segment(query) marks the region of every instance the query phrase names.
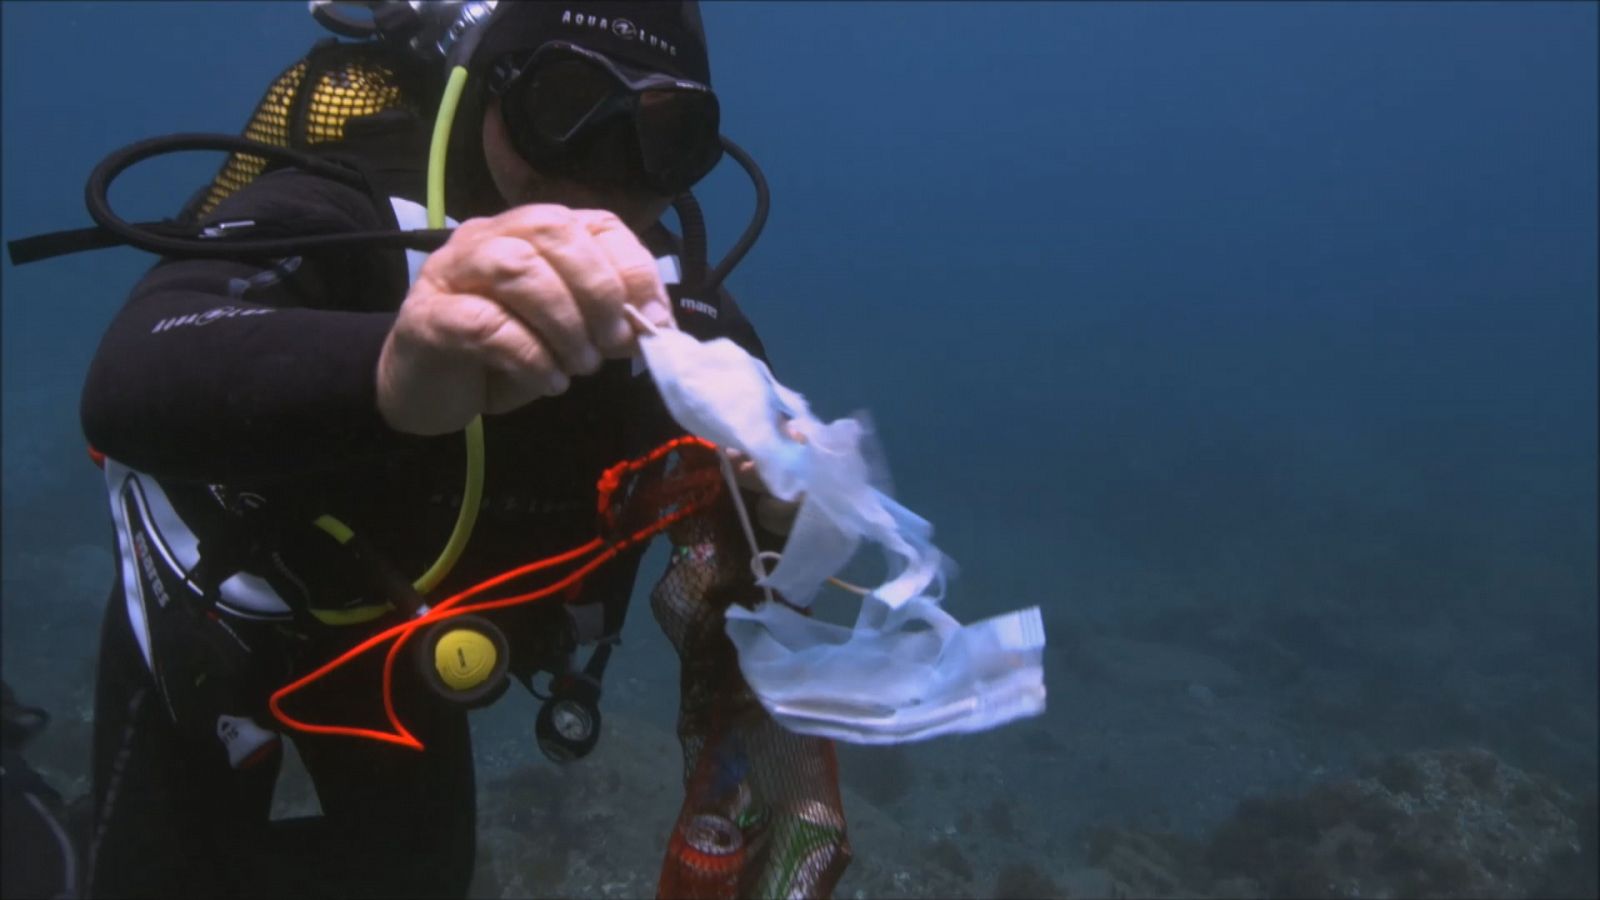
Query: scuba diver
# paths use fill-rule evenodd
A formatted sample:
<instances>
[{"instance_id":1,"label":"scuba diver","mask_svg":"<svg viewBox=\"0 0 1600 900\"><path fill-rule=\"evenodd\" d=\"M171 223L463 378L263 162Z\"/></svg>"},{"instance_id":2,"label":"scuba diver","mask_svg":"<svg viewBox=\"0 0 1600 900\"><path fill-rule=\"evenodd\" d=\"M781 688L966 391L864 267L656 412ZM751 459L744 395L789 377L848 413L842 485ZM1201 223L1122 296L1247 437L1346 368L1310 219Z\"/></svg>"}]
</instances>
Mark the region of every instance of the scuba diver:
<instances>
[{"instance_id":1,"label":"scuba diver","mask_svg":"<svg viewBox=\"0 0 1600 900\"><path fill-rule=\"evenodd\" d=\"M106 183L125 167L162 151L216 146L181 137L134 146L90 177L94 232L13 243L17 260L125 242L161 253L104 334L82 390L81 425L106 478L121 563L103 624L95 703L92 838L86 852L90 896L465 896L474 870L476 811L467 709L493 700L510 676L547 700L536 725L540 748L559 761L583 756L597 741L600 677L620 631L644 546L634 544L551 604L530 604L429 632L413 664L393 669L393 707L417 739L407 747L275 724L268 695L349 646L489 576L576 545L594 534L597 475L682 436L636 356L636 327L674 328L701 339L725 336L763 360L762 341L720 282L752 243L765 215L765 187L752 161L722 135L700 14L695 2L311 2L319 22L355 43L326 40L274 82L223 170L172 221L131 227L104 206ZM763 893L827 894L849 860L830 743L806 739L804 773L828 781L819 813L783 833L801 856L771 860ZM705 264L705 229L689 191L727 154L755 180L759 212L738 246L713 270ZM369 657L286 703L300 721L371 723L381 661ZM288 736L314 782L321 815L273 821L269 811ZM695 840L738 841L727 820L697 813L673 847L709 860ZM732 659L720 629L672 630L691 682L691 638ZM787 508L764 497L761 522L778 531ZM675 207L682 238L659 220ZM747 464L738 485L760 490Z\"/></svg>"}]
</instances>

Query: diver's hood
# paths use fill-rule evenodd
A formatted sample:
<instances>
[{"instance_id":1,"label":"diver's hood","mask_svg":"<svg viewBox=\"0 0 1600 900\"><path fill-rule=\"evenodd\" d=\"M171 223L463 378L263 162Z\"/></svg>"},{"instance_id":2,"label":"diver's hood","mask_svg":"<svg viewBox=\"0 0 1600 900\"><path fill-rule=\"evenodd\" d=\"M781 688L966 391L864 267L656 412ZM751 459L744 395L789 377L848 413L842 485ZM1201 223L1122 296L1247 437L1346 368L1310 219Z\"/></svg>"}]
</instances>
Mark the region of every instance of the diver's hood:
<instances>
[{"instance_id":1,"label":"diver's hood","mask_svg":"<svg viewBox=\"0 0 1600 900\"><path fill-rule=\"evenodd\" d=\"M629 65L711 85L711 77L705 35L697 2L618 0L577 4L544 0L502 0L484 25L475 47L471 49L467 69L480 74L506 54L532 50L549 41L569 41Z\"/></svg>"}]
</instances>

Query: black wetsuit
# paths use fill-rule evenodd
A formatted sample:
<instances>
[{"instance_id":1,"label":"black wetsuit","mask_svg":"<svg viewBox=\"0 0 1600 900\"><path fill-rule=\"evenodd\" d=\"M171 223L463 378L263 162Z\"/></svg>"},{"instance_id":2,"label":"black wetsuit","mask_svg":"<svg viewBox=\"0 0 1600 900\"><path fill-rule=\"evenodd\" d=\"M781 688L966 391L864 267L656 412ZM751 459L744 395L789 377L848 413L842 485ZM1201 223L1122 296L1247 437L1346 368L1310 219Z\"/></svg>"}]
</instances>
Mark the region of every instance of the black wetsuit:
<instances>
[{"instance_id":1,"label":"black wetsuit","mask_svg":"<svg viewBox=\"0 0 1600 900\"><path fill-rule=\"evenodd\" d=\"M453 528L462 491L465 457L461 435L421 438L392 432L376 411L374 375L378 352L408 286L406 258L400 250L354 249L281 261L164 260L143 279L105 336L88 376L81 409L86 436L98 451L160 488L198 542L210 589L234 571L260 576L291 606L332 606L372 585L343 556L294 531L290 550L273 557L275 539L253 533L261 517L240 517L240 498L273 511L271 521L290 530L325 512L345 522L409 581L435 559ZM318 789L322 818L267 823L279 758L235 770L206 718L194 724L157 688L133 632L121 572L104 623L96 703L94 782L97 815L89 887L98 896L464 896L472 873L475 836L474 776L465 714L425 692L409 665L398 666L399 715L428 748L424 753L347 737L292 735ZM427 599L436 600L517 565L574 547L595 536L595 482L602 469L682 433L665 413L648 375L621 359L574 383L566 393L484 421L487 465L481 516L459 565ZM229 199L209 218L307 225L319 231L394 228L385 194L423 201L420 154L411 165L375 168L373 195L293 170L271 171ZM265 691L398 619L320 630L308 640L294 627L233 617L222 615L266 663L246 698L262 722ZM353 672L295 698L293 710L304 720L383 727L375 651ZM682 304L673 288L678 324L697 336L727 335L762 356L756 335L728 297ZM208 640L185 631L207 626L207 604L187 595L171 605L192 610L149 625L158 665ZM608 630L617 628L643 549L616 560L586 582L580 603L605 603ZM500 617L522 666L547 651L560 608L547 606ZM672 250L665 230L646 237L658 256ZM203 647L189 669L209 672Z\"/></svg>"}]
</instances>

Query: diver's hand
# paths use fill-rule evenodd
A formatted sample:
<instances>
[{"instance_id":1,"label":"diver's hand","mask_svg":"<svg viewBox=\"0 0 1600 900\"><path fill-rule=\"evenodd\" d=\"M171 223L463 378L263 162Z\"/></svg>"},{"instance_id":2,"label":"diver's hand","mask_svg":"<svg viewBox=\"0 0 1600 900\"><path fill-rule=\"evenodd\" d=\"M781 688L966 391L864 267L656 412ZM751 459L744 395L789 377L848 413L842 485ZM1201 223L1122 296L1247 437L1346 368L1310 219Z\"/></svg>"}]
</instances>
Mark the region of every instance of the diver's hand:
<instances>
[{"instance_id":1,"label":"diver's hand","mask_svg":"<svg viewBox=\"0 0 1600 900\"><path fill-rule=\"evenodd\" d=\"M595 373L606 358L623 358L636 353L635 328L624 313L624 306L636 307L650 323L670 327L672 316L653 256L619 218L610 212L544 204L519 207L491 218L469 220L456 229L446 244L430 256L399 310L399 316L383 345L376 373L378 407L387 424L399 431L430 436L461 429L477 415L510 411L536 399L564 393L573 377Z\"/></svg>"}]
</instances>

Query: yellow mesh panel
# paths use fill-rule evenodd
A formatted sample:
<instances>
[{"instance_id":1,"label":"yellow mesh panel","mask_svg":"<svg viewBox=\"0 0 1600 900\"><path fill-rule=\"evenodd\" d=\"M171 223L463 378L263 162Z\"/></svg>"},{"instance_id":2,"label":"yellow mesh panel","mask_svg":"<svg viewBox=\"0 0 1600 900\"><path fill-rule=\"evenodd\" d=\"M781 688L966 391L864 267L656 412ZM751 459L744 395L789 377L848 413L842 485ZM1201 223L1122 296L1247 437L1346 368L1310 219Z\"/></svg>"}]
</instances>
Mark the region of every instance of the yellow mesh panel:
<instances>
[{"instance_id":1,"label":"yellow mesh panel","mask_svg":"<svg viewBox=\"0 0 1600 900\"><path fill-rule=\"evenodd\" d=\"M304 137L307 145L341 140L347 120L396 108L416 109L397 85L393 68L371 59L351 58L322 71L304 111ZM243 133L245 137L277 146L289 146L291 129L290 116L309 69L309 62L303 59L281 74L270 86ZM204 216L229 196L251 182L266 169L267 159L237 152L230 156L215 178L197 215Z\"/></svg>"}]
</instances>

